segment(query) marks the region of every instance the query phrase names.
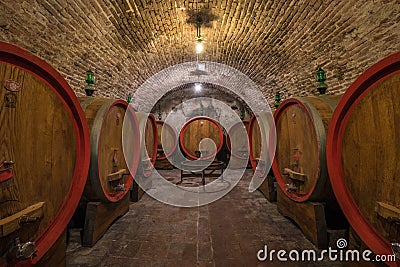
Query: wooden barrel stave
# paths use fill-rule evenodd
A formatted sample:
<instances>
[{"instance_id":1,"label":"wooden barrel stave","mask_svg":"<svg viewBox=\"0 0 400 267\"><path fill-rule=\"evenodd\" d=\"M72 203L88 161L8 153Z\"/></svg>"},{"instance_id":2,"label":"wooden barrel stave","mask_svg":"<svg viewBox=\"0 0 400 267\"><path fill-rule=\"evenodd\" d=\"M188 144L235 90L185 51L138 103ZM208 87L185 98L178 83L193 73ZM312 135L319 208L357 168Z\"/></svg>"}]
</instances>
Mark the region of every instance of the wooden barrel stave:
<instances>
[{"instance_id":1,"label":"wooden barrel stave","mask_svg":"<svg viewBox=\"0 0 400 267\"><path fill-rule=\"evenodd\" d=\"M249 163L249 143L248 141L249 121L244 121L233 124L227 132L225 140L226 140L226 147L230 154L229 161L229 167L235 169L242 168L246 168ZM243 127L246 132L246 137L240 136L240 132L241 132L239 127ZM236 143L234 147L236 151L232 151L232 147L231 140L235 140Z\"/></svg>"},{"instance_id":2,"label":"wooden barrel stave","mask_svg":"<svg viewBox=\"0 0 400 267\"><path fill-rule=\"evenodd\" d=\"M211 150L207 144L205 144L204 150L206 154L204 158L207 159L214 157L221 150L224 141L224 137L222 128L218 122L213 119L206 116L199 116L191 119L186 122L182 128L179 138L181 148L188 157L192 159L198 159L200 150L199 145L202 140L208 138L214 141L216 148L216 153L207 154L208 152L205 150Z\"/></svg>"},{"instance_id":3,"label":"wooden barrel stave","mask_svg":"<svg viewBox=\"0 0 400 267\"><path fill-rule=\"evenodd\" d=\"M42 258L63 232L75 209L78 204L86 179L86 175L89 165L89 135L85 118L74 93L65 80L49 65L27 51L12 45L0 42L0 82L1 86L0 95L2 102L0 112L1 130L0 128L1 147L0 162L13 160L12 176L3 177L4 172L0 170L0 222L1 226L0 249L0 266L6 261L6 255L17 237L21 243L35 241L36 257L26 261L26 264L36 263ZM7 81L16 81L20 86L21 90L12 92L5 89ZM3 225L5 221L18 223L14 227ZM35 220L27 224L21 224L21 215L24 220Z\"/></svg>"},{"instance_id":4,"label":"wooden barrel stave","mask_svg":"<svg viewBox=\"0 0 400 267\"><path fill-rule=\"evenodd\" d=\"M400 214L392 211L400 211L400 184L397 178L400 169L399 158L400 135L397 127L400 116L400 92L399 88L400 80L400 51L382 60L371 67L360 76L348 89L339 103L333 117L328 134L327 147L327 154L328 168L333 189L340 205L353 228L367 246L377 255L392 254L391 243L400 242L400 225L395 221L399 219ZM390 265L397 266L394 262L386 262ZM399 259L396 264L400 264Z\"/></svg>"},{"instance_id":5,"label":"wooden barrel stave","mask_svg":"<svg viewBox=\"0 0 400 267\"><path fill-rule=\"evenodd\" d=\"M268 175L271 164L271 160L275 152L275 146L274 142L275 132L275 128L273 125L273 117L271 113L266 111L253 114L249 122L249 129L248 133L249 143L249 159L252 167L256 175L260 178L264 178Z\"/></svg>"},{"instance_id":6,"label":"wooden barrel stave","mask_svg":"<svg viewBox=\"0 0 400 267\"><path fill-rule=\"evenodd\" d=\"M246 159L248 156L241 155L237 153L233 152L232 151L230 139L237 140L239 143L237 145L239 151L245 151L249 152L249 147L248 138L244 139L239 137L242 137L237 135L241 132L237 129L243 124L247 133L248 133L249 129L249 121L243 121L240 123L241 122L235 123L228 131L227 138L227 145L228 149L231 153L232 157L234 157L240 159ZM230 135L231 136L233 137L231 139Z\"/></svg>"},{"instance_id":7,"label":"wooden barrel stave","mask_svg":"<svg viewBox=\"0 0 400 267\"><path fill-rule=\"evenodd\" d=\"M79 98L87 119L90 131L91 141L91 160L90 169L87 182L85 188L85 197L89 200L99 200L107 202L116 202L122 199L127 193L133 182L133 177L128 171L134 171L131 166L138 166L134 164L128 167L125 159L122 140L123 126L125 115L127 111L131 111L128 107L128 103L124 101L104 98L83 97ZM137 134L137 139L139 138L138 134L137 125L133 122L132 134ZM132 159L138 161L138 155ZM126 189L123 190L122 186ZM129 115L134 116L134 114Z\"/></svg>"},{"instance_id":8,"label":"wooden barrel stave","mask_svg":"<svg viewBox=\"0 0 400 267\"><path fill-rule=\"evenodd\" d=\"M251 148L250 155L250 160L253 170L255 170L261 154L261 130L255 116L251 118L249 126L249 134L250 150Z\"/></svg>"},{"instance_id":9,"label":"wooden barrel stave","mask_svg":"<svg viewBox=\"0 0 400 267\"><path fill-rule=\"evenodd\" d=\"M138 172L141 176L145 177L149 177L153 171L156 158L157 154L158 138L157 139L158 134L157 129L156 120L153 114L149 114L140 112L137 112L138 122L139 120L140 142L141 146L140 151L140 155L141 161L139 165L139 169Z\"/></svg>"},{"instance_id":10,"label":"wooden barrel stave","mask_svg":"<svg viewBox=\"0 0 400 267\"><path fill-rule=\"evenodd\" d=\"M173 154L176 148L178 143L177 140L177 131L169 124L163 121L156 121L157 126L158 140L158 149L161 149L161 155L156 158L157 160L161 160L165 159Z\"/></svg>"}]
</instances>

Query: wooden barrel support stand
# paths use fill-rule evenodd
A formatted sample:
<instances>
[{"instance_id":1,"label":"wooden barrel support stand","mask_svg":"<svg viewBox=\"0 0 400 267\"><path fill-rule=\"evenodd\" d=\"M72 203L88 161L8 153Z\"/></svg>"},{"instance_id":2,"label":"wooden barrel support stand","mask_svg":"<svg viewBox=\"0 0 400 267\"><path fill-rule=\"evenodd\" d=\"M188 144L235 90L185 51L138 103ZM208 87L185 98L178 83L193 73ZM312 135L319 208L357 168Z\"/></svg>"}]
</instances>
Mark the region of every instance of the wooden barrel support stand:
<instances>
[{"instance_id":1,"label":"wooden barrel support stand","mask_svg":"<svg viewBox=\"0 0 400 267\"><path fill-rule=\"evenodd\" d=\"M89 135L87 123L74 92L60 74L49 65L26 50L0 41L0 134L1 138L0 161L0 266L60 266L65 265L66 239L65 229L77 206L83 191L90 160Z\"/></svg>"},{"instance_id":2,"label":"wooden barrel support stand","mask_svg":"<svg viewBox=\"0 0 400 267\"><path fill-rule=\"evenodd\" d=\"M273 171L279 186L277 198L278 211L283 215L292 219L300 228L307 238L319 248L327 248L331 239L333 248L338 237L346 236L347 222L337 203L330 184L326 164L325 143L329 122L340 96L320 96L314 97L291 98L285 101L279 106L274 115L276 126L276 132L277 140L276 153L273 164Z\"/></svg>"},{"instance_id":3,"label":"wooden barrel support stand","mask_svg":"<svg viewBox=\"0 0 400 267\"><path fill-rule=\"evenodd\" d=\"M132 149L138 151L139 145L139 140L138 125L136 117L132 109L128 107L128 103L122 100L116 100L103 98L87 97L83 97L79 99L88 121L91 139L91 160L89 173L82 200L80 207L85 208L84 212L77 212L82 216L84 213L84 222L82 234L82 246L92 247L103 235L115 220L125 214L129 209L130 202L128 193L133 183L133 177L130 171L135 173L138 164L139 156L138 152L133 156L132 161L131 170L127 165L123 151L122 137L123 131L123 123L129 125L129 133L133 139L132 144Z\"/></svg>"}]
</instances>

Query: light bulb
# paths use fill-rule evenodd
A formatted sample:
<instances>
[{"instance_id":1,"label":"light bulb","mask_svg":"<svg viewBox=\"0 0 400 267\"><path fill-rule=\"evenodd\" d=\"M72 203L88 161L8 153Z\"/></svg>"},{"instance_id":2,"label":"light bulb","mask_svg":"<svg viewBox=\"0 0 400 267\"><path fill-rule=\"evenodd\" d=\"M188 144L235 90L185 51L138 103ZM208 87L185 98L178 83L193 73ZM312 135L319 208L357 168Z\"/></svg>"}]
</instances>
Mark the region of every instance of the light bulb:
<instances>
[{"instance_id":1,"label":"light bulb","mask_svg":"<svg viewBox=\"0 0 400 267\"><path fill-rule=\"evenodd\" d=\"M196 46L196 53L199 54L203 51L203 44L200 42L198 42Z\"/></svg>"},{"instance_id":2,"label":"light bulb","mask_svg":"<svg viewBox=\"0 0 400 267\"><path fill-rule=\"evenodd\" d=\"M200 83L196 83L195 86L195 90L196 92L200 92L202 88L202 85Z\"/></svg>"}]
</instances>

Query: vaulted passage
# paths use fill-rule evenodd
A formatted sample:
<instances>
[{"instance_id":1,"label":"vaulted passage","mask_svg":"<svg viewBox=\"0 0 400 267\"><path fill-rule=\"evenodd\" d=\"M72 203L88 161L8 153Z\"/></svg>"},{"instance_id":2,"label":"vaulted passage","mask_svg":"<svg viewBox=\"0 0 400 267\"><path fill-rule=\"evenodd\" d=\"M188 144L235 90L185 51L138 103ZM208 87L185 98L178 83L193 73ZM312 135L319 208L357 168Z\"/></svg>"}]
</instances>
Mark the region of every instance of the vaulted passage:
<instances>
[{"instance_id":1,"label":"vaulted passage","mask_svg":"<svg viewBox=\"0 0 400 267\"><path fill-rule=\"evenodd\" d=\"M55 0L0 0L0 266L76 267L83 266L337 266L400 267L400 0Z\"/></svg>"}]
</instances>

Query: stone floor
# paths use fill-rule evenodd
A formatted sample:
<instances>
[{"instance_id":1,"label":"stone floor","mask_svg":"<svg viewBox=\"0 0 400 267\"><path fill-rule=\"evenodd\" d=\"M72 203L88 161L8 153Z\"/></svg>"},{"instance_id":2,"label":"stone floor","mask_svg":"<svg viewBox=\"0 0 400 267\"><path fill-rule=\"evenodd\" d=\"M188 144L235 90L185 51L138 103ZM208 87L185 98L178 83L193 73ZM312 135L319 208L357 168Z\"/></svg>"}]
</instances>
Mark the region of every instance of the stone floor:
<instances>
[{"instance_id":1,"label":"stone floor","mask_svg":"<svg viewBox=\"0 0 400 267\"><path fill-rule=\"evenodd\" d=\"M317 249L304 236L294 224L279 214L275 203L269 203L259 191L248 193L248 187L251 171L247 170L245 176L231 192L221 199L208 205L194 208L182 208L170 206L157 201L146 195L137 203L132 203L129 212L114 223L93 248L80 247L78 232L71 231L71 238L67 252L67 266L267 266L343 266L338 262L280 262L276 259L272 262L268 261L262 262L257 259L257 252L267 245L269 250L277 250L282 249L289 250ZM175 171L160 171L171 180L175 177L179 177L179 172Z\"/></svg>"}]
</instances>

